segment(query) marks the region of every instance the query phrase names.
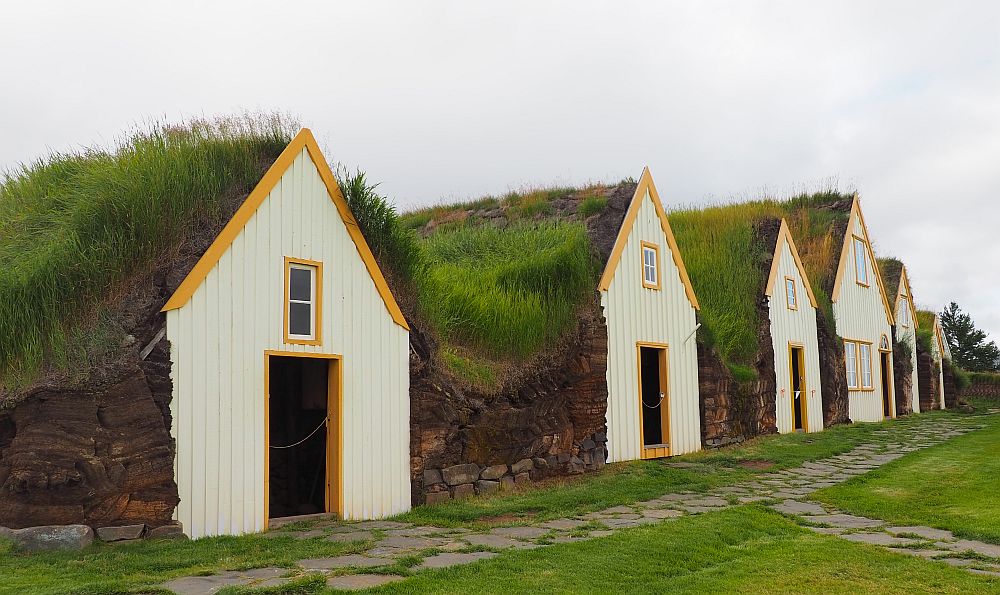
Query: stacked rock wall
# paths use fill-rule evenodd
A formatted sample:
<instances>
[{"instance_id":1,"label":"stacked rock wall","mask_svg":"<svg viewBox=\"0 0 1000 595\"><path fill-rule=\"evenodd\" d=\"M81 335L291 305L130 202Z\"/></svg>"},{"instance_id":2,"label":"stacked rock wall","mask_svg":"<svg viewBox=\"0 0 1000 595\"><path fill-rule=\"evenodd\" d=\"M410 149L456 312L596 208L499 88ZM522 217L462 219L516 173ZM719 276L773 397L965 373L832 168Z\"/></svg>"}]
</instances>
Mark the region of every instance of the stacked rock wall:
<instances>
[{"instance_id":1,"label":"stacked rock wall","mask_svg":"<svg viewBox=\"0 0 1000 595\"><path fill-rule=\"evenodd\" d=\"M596 299L587 311L580 314L577 327L552 352L511 383L493 394L460 385L438 369L431 355L436 348L418 332L411 334L414 356L411 361L411 499L414 505L486 492L549 476L573 474L600 468L606 462L607 358L607 328Z\"/></svg>"},{"instance_id":2,"label":"stacked rock wall","mask_svg":"<svg viewBox=\"0 0 1000 595\"><path fill-rule=\"evenodd\" d=\"M940 384L939 376L940 368L929 353L918 349L918 385L921 411L928 411L940 408L939 398Z\"/></svg>"}]
</instances>

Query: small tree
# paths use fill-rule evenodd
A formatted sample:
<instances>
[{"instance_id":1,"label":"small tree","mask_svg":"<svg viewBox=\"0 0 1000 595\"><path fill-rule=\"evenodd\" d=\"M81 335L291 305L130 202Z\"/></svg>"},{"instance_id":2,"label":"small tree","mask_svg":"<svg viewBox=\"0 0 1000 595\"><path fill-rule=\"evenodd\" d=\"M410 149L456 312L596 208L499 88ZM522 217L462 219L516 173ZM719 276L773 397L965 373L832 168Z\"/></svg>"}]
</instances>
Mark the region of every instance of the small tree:
<instances>
[{"instance_id":1,"label":"small tree","mask_svg":"<svg viewBox=\"0 0 1000 595\"><path fill-rule=\"evenodd\" d=\"M942 327L956 364L965 370L979 372L996 372L1000 366L1000 349L993 341L989 341L986 333L975 326L970 316L962 311L955 302L951 302L947 308L940 314Z\"/></svg>"}]
</instances>

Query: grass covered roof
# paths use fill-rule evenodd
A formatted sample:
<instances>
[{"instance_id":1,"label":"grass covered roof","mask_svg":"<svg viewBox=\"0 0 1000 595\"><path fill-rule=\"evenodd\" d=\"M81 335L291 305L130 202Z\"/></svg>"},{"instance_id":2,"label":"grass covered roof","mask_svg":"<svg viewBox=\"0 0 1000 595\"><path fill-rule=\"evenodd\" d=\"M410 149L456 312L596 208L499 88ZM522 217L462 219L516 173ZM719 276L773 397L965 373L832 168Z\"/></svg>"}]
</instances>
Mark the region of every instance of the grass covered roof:
<instances>
[{"instance_id":1,"label":"grass covered roof","mask_svg":"<svg viewBox=\"0 0 1000 595\"><path fill-rule=\"evenodd\" d=\"M704 338L717 348L724 361L736 372L748 370L758 350L757 331L761 322L757 307L764 291L781 219L786 221L820 307L830 313L830 300L854 196L833 191L825 191L781 200L761 200L696 209L686 208L673 211L668 215L693 285L701 303L701 316Z\"/></svg>"},{"instance_id":2,"label":"grass covered roof","mask_svg":"<svg viewBox=\"0 0 1000 595\"><path fill-rule=\"evenodd\" d=\"M887 297L894 312L897 306L896 301L899 294L900 284L902 280L902 273L905 265L899 259L888 257L877 259L877 264L886 289Z\"/></svg>"},{"instance_id":3,"label":"grass covered roof","mask_svg":"<svg viewBox=\"0 0 1000 595\"><path fill-rule=\"evenodd\" d=\"M297 127L278 117L245 117L212 121L194 121L182 126L160 126L127 135L111 150L91 148L52 155L5 173L0 184L0 388L27 382L48 364L58 367L77 364L94 341L120 342L122 337L99 337L95 327L129 276L148 270L153 262L167 254L190 228L228 216L290 140Z\"/></svg>"}]
</instances>

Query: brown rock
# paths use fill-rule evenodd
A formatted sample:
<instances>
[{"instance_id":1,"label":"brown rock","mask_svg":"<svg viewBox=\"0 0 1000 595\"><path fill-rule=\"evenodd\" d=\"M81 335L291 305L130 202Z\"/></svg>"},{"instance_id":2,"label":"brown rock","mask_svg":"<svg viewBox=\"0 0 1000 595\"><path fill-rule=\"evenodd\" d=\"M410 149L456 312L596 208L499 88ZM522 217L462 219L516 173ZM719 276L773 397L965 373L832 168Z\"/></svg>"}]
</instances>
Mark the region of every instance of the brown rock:
<instances>
[{"instance_id":1,"label":"brown rock","mask_svg":"<svg viewBox=\"0 0 1000 595\"><path fill-rule=\"evenodd\" d=\"M97 536L101 541L110 542L139 539L142 535L145 528L143 524L102 527L96 530Z\"/></svg>"},{"instance_id":2,"label":"brown rock","mask_svg":"<svg viewBox=\"0 0 1000 595\"><path fill-rule=\"evenodd\" d=\"M173 522L154 528L150 528L146 534L146 539L172 539L177 538L186 539L187 537L183 532L183 528L179 522Z\"/></svg>"},{"instance_id":3,"label":"brown rock","mask_svg":"<svg viewBox=\"0 0 1000 595\"><path fill-rule=\"evenodd\" d=\"M480 478L486 480L497 480L508 472L508 466L504 464L499 465L495 465L487 467L480 473Z\"/></svg>"},{"instance_id":4,"label":"brown rock","mask_svg":"<svg viewBox=\"0 0 1000 595\"><path fill-rule=\"evenodd\" d=\"M445 502L451 499L451 494L447 491L441 491L439 492L429 492L425 494L425 503L428 505L439 504L437 503Z\"/></svg>"},{"instance_id":5,"label":"brown rock","mask_svg":"<svg viewBox=\"0 0 1000 595\"><path fill-rule=\"evenodd\" d=\"M473 463L456 465L442 469L441 472L445 483L451 486L456 486L462 484L470 484L478 479L480 475L480 470L479 466Z\"/></svg>"},{"instance_id":6,"label":"brown rock","mask_svg":"<svg viewBox=\"0 0 1000 595\"><path fill-rule=\"evenodd\" d=\"M471 497L475 495L475 490L473 484L469 483L467 484L458 485L453 488L453 497L456 499Z\"/></svg>"},{"instance_id":7,"label":"brown rock","mask_svg":"<svg viewBox=\"0 0 1000 595\"><path fill-rule=\"evenodd\" d=\"M514 483L518 485L530 483L530 476L528 472L525 472L514 475Z\"/></svg>"}]
</instances>

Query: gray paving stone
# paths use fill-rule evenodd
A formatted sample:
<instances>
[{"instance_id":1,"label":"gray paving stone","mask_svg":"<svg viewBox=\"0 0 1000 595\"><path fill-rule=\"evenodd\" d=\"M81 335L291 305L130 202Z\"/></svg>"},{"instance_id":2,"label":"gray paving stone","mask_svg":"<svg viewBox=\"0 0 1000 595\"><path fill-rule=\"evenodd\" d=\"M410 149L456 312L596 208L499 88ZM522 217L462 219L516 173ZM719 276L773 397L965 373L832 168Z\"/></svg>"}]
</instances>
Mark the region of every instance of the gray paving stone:
<instances>
[{"instance_id":1,"label":"gray paving stone","mask_svg":"<svg viewBox=\"0 0 1000 595\"><path fill-rule=\"evenodd\" d=\"M520 539L533 539L538 538L550 532L549 530L541 527L522 526L504 527L492 529L491 534Z\"/></svg>"},{"instance_id":2,"label":"gray paving stone","mask_svg":"<svg viewBox=\"0 0 1000 595\"><path fill-rule=\"evenodd\" d=\"M545 528L557 530L571 530L587 524L586 521L574 519L557 519L540 524L540 526Z\"/></svg>"},{"instance_id":3,"label":"gray paving stone","mask_svg":"<svg viewBox=\"0 0 1000 595\"><path fill-rule=\"evenodd\" d=\"M604 524L613 529L630 528L639 526L644 524L637 519L607 519Z\"/></svg>"},{"instance_id":4,"label":"gray paving stone","mask_svg":"<svg viewBox=\"0 0 1000 595\"><path fill-rule=\"evenodd\" d=\"M554 544L573 543L587 540L587 537L577 537L566 535L562 535L556 537L552 540Z\"/></svg>"},{"instance_id":5,"label":"gray paving stone","mask_svg":"<svg viewBox=\"0 0 1000 595\"><path fill-rule=\"evenodd\" d=\"M951 553L946 551L937 549L926 549L900 548L890 547L889 550L898 553L923 558L929 560Z\"/></svg>"},{"instance_id":6,"label":"gray paving stone","mask_svg":"<svg viewBox=\"0 0 1000 595\"><path fill-rule=\"evenodd\" d=\"M471 545L478 546L501 548L516 548L527 545L523 542L506 537L490 534L472 534L461 537Z\"/></svg>"},{"instance_id":7,"label":"gray paving stone","mask_svg":"<svg viewBox=\"0 0 1000 595\"><path fill-rule=\"evenodd\" d=\"M729 505L728 500L715 496L709 496L700 499L688 501L689 505L705 507L725 507Z\"/></svg>"},{"instance_id":8,"label":"gray paving stone","mask_svg":"<svg viewBox=\"0 0 1000 595\"><path fill-rule=\"evenodd\" d=\"M818 533L829 535L841 535L847 532L849 530L845 529L836 527L825 527L805 526L805 528Z\"/></svg>"},{"instance_id":9,"label":"gray paving stone","mask_svg":"<svg viewBox=\"0 0 1000 595\"><path fill-rule=\"evenodd\" d=\"M369 531L354 531L356 532L338 533L331 534L326 538L329 541L344 543L351 542L358 542L372 540L376 537Z\"/></svg>"},{"instance_id":10,"label":"gray paving stone","mask_svg":"<svg viewBox=\"0 0 1000 595\"><path fill-rule=\"evenodd\" d=\"M380 541L378 545L385 547L420 549L436 547L444 542L440 539L435 538L419 537L389 536Z\"/></svg>"},{"instance_id":11,"label":"gray paving stone","mask_svg":"<svg viewBox=\"0 0 1000 595\"><path fill-rule=\"evenodd\" d=\"M898 547L912 545L919 543L919 540L892 536L886 533L855 533L842 535L841 537L846 540L856 542L887 547L889 546Z\"/></svg>"},{"instance_id":12,"label":"gray paving stone","mask_svg":"<svg viewBox=\"0 0 1000 595\"><path fill-rule=\"evenodd\" d=\"M338 568L357 567L365 568L372 567L384 566L392 563L384 559L355 554L341 556L328 558L319 558L300 560L297 564L307 570L329 570Z\"/></svg>"},{"instance_id":13,"label":"gray paving stone","mask_svg":"<svg viewBox=\"0 0 1000 595\"><path fill-rule=\"evenodd\" d=\"M400 529L393 529L385 531L386 536L415 537L422 537L438 533L442 530L436 527L422 526L418 526Z\"/></svg>"},{"instance_id":14,"label":"gray paving stone","mask_svg":"<svg viewBox=\"0 0 1000 595\"><path fill-rule=\"evenodd\" d=\"M480 560L491 558L499 555L493 552L453 553L449 552L447 553L441 553L424 559L423 562L415 568L419 570L434 568L445 568L458 565L471 563Z\"/></svg>"},{"instance_id":15,"label":"gray paving stone","mask_svg":"<svg viewBox=\"0 0 1000 595\"><path fill-rule=\"evenodd\" d=\"M605 514L629 514L635 512L634 508L629 506L618 506L610 508L601 511Z\"/></svg>"},{"instance_id":16,"label":"gray paving stone","mask_svg":"<svg viewBox=\"0 0 1000 595\"><path fill-rule=\"evenodd\" d=\"M394 575L355 574L332 577L327 580L327 586L335 589L346 590L357 590L371 588L381 586L390 583L404 580L405 577Z\"/></svg>"},{"instance_id":17,"label":"gray paving stone","mask_svg":"<svg viewBox=\"0 0 1000 595\"><path fill-rule=\"evenodd\" d=\"M816 523L830 525L843 528L851 529L874 528L886 524L882 521L846 514L828 514L804 517L806 521Z\"/></svg>"},{"instance_id":18,"label":"gray paving stone","mask_svg":"<svg viewBox=\"0 0 1000 595\"><path fill-rule=\"evenodd\" d=\"M977 541L967 540L960 540L955 542L940 544L944 547L955 552L960 552L971 551L979 555L996 558L1000 558L1000 545L989 544Z\"/></svg>"},{"instance_id":19,"label":"gray paving stone","mask_svg":"<svg viewBox=\"0 0 1000 595\"><path fill-rule=\"evenodd\" d=\"M773 499L772 497L768 496L742 496L737 498L737 501L743 504L759 502L765 501Z\"/></svg>"},{"instance_id":20,"label":"gray paving stone","mask_svg":"<svg viewBox=\"0 0 1000 595\"><path fill-rule=\"evenodd\" d=\"M916 535L924 539L937 541L950 540L954 539L953 534L949 531L941 530L923 526L895 526L886 528L886 531L894 535L899 535L903 534Z\"/></svg>"},{"instance_id":21,"label":"gray paving stone","mask_svg":"<svg viewBox=\"0 0 1000 595\"><path fill-rule=\"evenodd\" d=\"M683 516L682 512L676 510L666 509L655 509L653 510L648 510L643 513L643 516L647 518L658 519L665 519Z\"/></svg>"},{"instance_id":22,"label":"gray paving stone","mask_svg":"<svg viewBox=\"0 0 1000 595\"><path fill-rule=\"evenodd\" d=\"M820 505L815 503L798 501L790 499L787 499L781 503L770 507L782 513L800 515L806 514L811 515L825 515L827 511Z\"/></svg>"},{"instance_id":23,"label":"gray paving stone","mask_svg":"<svg viewBox=\"0 0 1000 595\"><path fill-rule=\"evenodd\" d=\"M411 526L409 523L405 523L393 521L375 520L370 521L364 521L353 524L356 529L369 530L374 529L385 530L400 529L407 528Z\"/></svg>"},{"instance_id":24,"label":"gray paving stone","mask_svg":"<svg viewBox=\"0 0 1000 595\"><path fill-rule=\"evenodd\" d=\"M238 571L228 571L209 576L189 577L179 578L164 584L164 588L168 589L180 595L206 595L215 593L226 587L241 585L250 585L278 578L287 573L287 569L270 567Z\"/></svg>"}]
</instances>

